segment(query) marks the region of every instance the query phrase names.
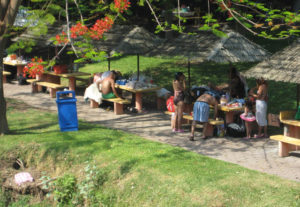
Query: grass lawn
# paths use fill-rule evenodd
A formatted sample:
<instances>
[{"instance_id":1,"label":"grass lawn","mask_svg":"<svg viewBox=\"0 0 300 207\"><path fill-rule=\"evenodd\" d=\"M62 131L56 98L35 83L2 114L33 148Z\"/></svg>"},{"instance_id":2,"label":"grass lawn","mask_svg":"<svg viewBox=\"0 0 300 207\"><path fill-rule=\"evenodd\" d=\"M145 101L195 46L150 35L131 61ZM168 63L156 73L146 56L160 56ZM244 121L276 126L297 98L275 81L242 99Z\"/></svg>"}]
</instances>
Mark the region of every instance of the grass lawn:
<instances>
[{"instance_id":1,"label":"grass lawn","mask_svg":"<svg viewBox=\"0 0 300 207\"><path fill-rule=\"evenodd\" d=\"M187 67L187 59L154 57L148 57L140 56L140 68L141 72L152 77L156 84L172 91L172 82L175 72L181 71L185 73L186 77L188 76ZM269 97L270 97L268 105L270 113L278 113L282 110L287 110L296 109L296 84L285 83L272 81L269 81ZM191 85L202 85L210 82L217 85L228 81L229 64L218 64L206 62L201 64L191 64ZM122 56L111 60L111 69L121 71L124 76L128 77L137 71L137 56ZM108 63L104 61L100 63L90 64L83 67L79 70L86 72L92 73L104 71L108 70ZM255 65L251 63L237 63L239 64L234 64L239 71L244 71ZM255 79L249 79L247 80L249 87L255 87Z\"/></svg>"},{"instance_id":2,"label":"grass lawn","mask_svg":"<svg viewBox=\"0 0 300 207\"><path fill-rule=\"evenodd\" d=\"M78 184L86 176L82 171L87 164L86 161L95 162L96 170L101 171L102 181L94 190L88 204L94 206L223 206L300 206L300 184L248 169L236 165L213 159L179 148L143 139L141 137L120 131L108 129L97 125L80 122L80 131L59 133L56 114L33 109L13 100L8 100L8 119L12 134L1 137L0 154L2 164L13 157L22 159L30 167L44 172L51 177L62 176L67 173L76 176ZM19 197L10 206L51 206L56 204L49 197L41 201L28 195ZM3 191L0 195L0 206L3 206L7 195Z\"/></svg>"}]
</instances>

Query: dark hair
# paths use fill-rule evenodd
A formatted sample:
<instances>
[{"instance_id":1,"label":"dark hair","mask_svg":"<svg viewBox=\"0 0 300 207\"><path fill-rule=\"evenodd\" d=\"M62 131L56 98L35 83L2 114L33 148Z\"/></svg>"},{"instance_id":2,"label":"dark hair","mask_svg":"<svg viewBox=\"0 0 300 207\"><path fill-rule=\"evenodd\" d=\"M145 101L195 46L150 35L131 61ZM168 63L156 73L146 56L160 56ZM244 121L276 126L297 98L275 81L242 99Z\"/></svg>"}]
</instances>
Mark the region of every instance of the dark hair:
<instances>
[{"instance_id":1,"label":"dark hair","mask_svg":"<svg viewBox=\"0 0 300 207\"><path fill-rule=\"evenodd\" d=\"M260 85L264 85L263 84L267 85L267 83L264 78L258 78L260 79L256 79L256 82L258 86Z\"/></svg>"},{"instance_id":2,"label":"dark hair","mask_svg":"<svg viewBox=\"0 0 300 207\"><path fill-rule=\"evenodd\" d=\"M237 77L238 76L238 72L236 68L232 66L231 68L230 66L230 77Z\"/></svg>"},{"instance_id":3,"label":"dark hair","mask_svg":"<svg viewBox=\"0 0 300 207\"><path fill-rule=\"evenodd\" d=\"M179 78L184 75L182 72L176 72L175 75L175 80L179 81Z\"/></svg>"}]
</instances>

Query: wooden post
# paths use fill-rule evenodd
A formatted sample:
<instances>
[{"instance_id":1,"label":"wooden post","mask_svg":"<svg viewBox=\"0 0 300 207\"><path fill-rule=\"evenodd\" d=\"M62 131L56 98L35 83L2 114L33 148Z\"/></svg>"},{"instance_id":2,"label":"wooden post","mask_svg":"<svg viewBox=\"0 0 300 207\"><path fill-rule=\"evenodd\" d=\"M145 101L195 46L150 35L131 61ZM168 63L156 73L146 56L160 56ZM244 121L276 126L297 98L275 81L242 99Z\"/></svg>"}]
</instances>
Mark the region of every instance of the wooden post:
<instances>
[{"instance_id":1,"label":"wooden post","mask_svg":"<svg viewBox=\"0 0 300 207\"><path fill-rule=\"evenodd\" d=\"M188 59L188 88L190 91L191 86L190 88L190 81L191 83L190 78L190 59Z\"/></svg>"},{"instance_id":2,"label":"wooden post","mask_svg":"<svg viewBox=\"0 0 300 207\"><path fill-rule=\"evenodd\" d=\"M108 61L108 71L110 71L110 54L107 59Z\"/></svg>"},{"instance_id":3,"label":"wooden post","mask_svg":"<svg viewBox=\"0 0 300 207\"><path fill-rule=\"evenodd\" d=\"M139 61L139 55L137 52L137 81L139 81L139 69L140 71L139 64L140 64Z\"/></svg>"},{"instance_id":4,"label":"wooden post","mask_svg":"<svg viewBox=\"0 0 300 207\"><path fill-rule=\"evenodd\" d=\"M295 110L298 110L299 104L299 98L300 100L299 96L300 90L300 86L298 83L297 85L297 92L296 90L297 96L297 109Z\"/></svg>"}]
</instances>

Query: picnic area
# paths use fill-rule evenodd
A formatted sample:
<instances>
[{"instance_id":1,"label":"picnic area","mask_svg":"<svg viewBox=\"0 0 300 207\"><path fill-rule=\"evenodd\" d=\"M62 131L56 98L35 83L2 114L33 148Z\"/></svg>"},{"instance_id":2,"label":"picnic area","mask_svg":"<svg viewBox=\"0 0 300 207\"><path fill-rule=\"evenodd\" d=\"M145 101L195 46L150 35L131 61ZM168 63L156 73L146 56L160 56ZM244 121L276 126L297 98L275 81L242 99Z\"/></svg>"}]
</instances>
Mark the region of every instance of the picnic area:
<instances>
[{"instance_id":1,"label":"picnic area","mask_svg":"<svg viewBox=\"0 0 300 207\"><path fill-rule=\"evenodd\" d=\"M116 0L112 1L87 1L85 6L81 1L47 1L43 7L36 2L7 2L1 9L9 13L8 5L17 10L7 22L16 30L0 30L1 51L0 84L0 142L0 206L15 207L32 206L41 207L46 206L199 206L300 206L300 71L300 41L298 33L299 14L288 11L295 8L284 3L253 3L246 1L210 1L203 3L184 0L169 4L160 2ZM265 20L260 11L267 13L269 19ZM285 23L277 23L282 21L281 16L285 16ZM250 16L258 11L258 16ZM39 18L30 16L40 14Z\"/></svg>"}]
</instances>

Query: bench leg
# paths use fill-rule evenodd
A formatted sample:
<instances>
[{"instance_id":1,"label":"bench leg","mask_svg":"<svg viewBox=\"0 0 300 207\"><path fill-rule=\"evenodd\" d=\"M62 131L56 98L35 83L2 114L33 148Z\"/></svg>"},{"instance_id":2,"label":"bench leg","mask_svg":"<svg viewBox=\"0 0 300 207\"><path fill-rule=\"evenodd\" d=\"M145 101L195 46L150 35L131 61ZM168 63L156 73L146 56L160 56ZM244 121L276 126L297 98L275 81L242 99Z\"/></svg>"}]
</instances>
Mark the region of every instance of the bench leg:
<instances>
[{"instance_id":1,"label":"bench leg","mask_svg":"<svg viewBox=\"0 0 300 207\"><path fill-rule=\"evenodd\" d=\"M57 89L50 88L50 96L51 98L55 98L56 96Z\"/></svg>"},{"instance_id":2,"label":"bench leg","mask_svg":"<svg viewBox=\"0 0 300 207\"><path fill-rule=\"evenodd\" d=\"M115 103L114 101L114 112L117 116L118 115L125 113L123 111L123 104Z\"/></svg>"},{"instance_id":3,"label":"bench leg","mask_svg":"<svg viewBox=\"0 0 300 207\"><path fill-rule=\"evenodd\" d=\"M162 110L164 106L165 100L162 98L157 97L157 108L158 110Z\"/></svg>"},{"instance_id":4,"label":"bench leg","mask_svg":"<svg viewBox=\"0 0 300 207\"><path fill-rule=\"evenodd\" d=\"M6 75L3 75L3 83L6 83L7 81Z\"/></svg>"},{"instance_id":5,"label":"bench leg","mask_svg":"<svg viewBox=\"0 0 300 207\"><path fill-rule=\"evenodd\" d=\"M38 85L35 83L31 83L32 89L32 93L37 93L38 91Z\"/></svg>"},{"instance_id":6,"label":"bench leg","mask_svg":"<svg viewBox=\"0 0 300 207\"><path fill-rule=\"evenodd\" d=\"M289 151L290 149L289 144L282 142L279 141L279 155L280 157L284 157L289 156Z\"/></svg>"},{"instance_id":7,"label":"bench leg","mask_svg":"<svg viewBox=\"0 0 300 207\"><path fill-rule=\"evenodd\" d=\"M140 113L142 110L142 93L136 93L135 96L136 100L134 101L136 101L135 106L136 104L136 108Z\"/></svg>"},{"instance_id":8,"label":"bench leg","mask_svg":"<svg viewBox=\"0 0 300 207\"><path fill-rule=\"evenodd\" d=\"M208 123L207 122L206 131L205 137L206 135L206 137L210 137L213 136L214 126Z\"/></svg>"},{"instance_id":9,"label":"bench leg","mask_svg":"<svg viewBox=\"0 0 300 207\"><path fill-rule=\"evenodd\" d=\"M99 104L94 100L90 99L90 107L93 108L98 108Z\"/></svg>"}]
</instances>

